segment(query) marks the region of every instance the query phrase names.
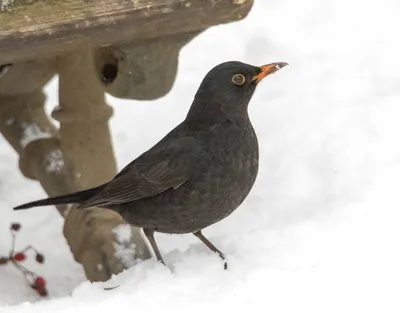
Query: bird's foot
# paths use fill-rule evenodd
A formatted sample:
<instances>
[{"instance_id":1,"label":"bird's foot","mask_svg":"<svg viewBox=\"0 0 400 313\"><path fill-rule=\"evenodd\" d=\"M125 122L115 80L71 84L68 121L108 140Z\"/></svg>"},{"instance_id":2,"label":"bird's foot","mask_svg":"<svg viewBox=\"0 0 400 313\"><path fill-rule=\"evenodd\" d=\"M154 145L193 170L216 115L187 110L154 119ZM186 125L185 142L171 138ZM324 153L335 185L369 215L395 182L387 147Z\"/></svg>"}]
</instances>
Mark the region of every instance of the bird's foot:
<instances>
[{"instance_id":1,"label":"bird's foot","mask_svg":"<svg viewBox=\"0 0 400 313\"><path fill-rule=\"evenodd\" d=\"M224 270L227 270L228 268L228 263L227 263L225 255L220 252L217 252L217 253L219 256L224 262L223 261L224 266Z\"/></svg>"}]
</instances>

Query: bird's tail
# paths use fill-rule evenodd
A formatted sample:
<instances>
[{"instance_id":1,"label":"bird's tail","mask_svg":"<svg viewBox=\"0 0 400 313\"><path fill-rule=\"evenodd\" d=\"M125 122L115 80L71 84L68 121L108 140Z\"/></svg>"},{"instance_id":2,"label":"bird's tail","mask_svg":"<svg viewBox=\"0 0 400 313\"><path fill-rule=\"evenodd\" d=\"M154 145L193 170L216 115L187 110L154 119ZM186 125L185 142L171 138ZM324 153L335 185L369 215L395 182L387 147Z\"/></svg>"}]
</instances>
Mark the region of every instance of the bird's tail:
<instances>
[{"instance_id":1,"label":"bird's tail","mask_svg":"<svg viewBox=\"0 0 400 313\"><path fill-rule=\"evenodd\" d=\"M53 205L68 204L78 204L83 202L87 200L99 192L105 185L102 185L97 187L69 194L61 196L52 197L31 202L15 207L14 210L19 210L28 209L33 207Z\"/></svg>"}]
</instances>

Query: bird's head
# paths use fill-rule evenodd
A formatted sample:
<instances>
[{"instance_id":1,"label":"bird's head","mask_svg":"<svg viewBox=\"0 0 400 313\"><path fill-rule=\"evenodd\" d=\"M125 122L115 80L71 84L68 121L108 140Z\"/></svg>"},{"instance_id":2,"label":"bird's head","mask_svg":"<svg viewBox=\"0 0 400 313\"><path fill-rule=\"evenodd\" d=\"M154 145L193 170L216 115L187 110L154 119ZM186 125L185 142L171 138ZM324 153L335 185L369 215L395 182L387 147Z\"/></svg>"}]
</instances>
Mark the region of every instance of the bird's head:
<instances>
[{"instance_id":1,"label":"bird's head","mask_svg":"<svg viewBox=\"0 0 400 313\"><path fill-rule=\"evenodd\" d=\"M208 72L201 84L197 92L193 103L187 118L200 119L219 120L224 118L235 119L243 116L247 116L247 110L248 104L259 82L267 76L277 71L288 64L283 62L273 63L261 66L254 66L240 62L234 61L230 61L218 65Z\"/></svg>"}]
</instances>

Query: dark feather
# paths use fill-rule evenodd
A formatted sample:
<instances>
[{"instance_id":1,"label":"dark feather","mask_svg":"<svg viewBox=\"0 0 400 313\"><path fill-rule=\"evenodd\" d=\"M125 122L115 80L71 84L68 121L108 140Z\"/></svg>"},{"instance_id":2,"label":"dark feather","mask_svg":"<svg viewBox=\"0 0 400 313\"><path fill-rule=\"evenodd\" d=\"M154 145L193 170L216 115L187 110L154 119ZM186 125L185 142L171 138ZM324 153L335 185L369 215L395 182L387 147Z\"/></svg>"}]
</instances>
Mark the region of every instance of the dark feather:
<instances>
[{"instance_id":1,"label":"dark feather","mask_svg":"<svg viewBox=\"0 0 400 313\"><path fill-rule=\"evenodd\" d=\"M157 195L171 188L177 188L186 182L190 177L192 166L198 155L200 148L193 137L185 137L169 142L161 142L158 146L141 156L126 167L110 182L97 194L79 205L79 208L85 208L94 206L105 207L134 201L140 199Z\"/></svg>"}]
</instances>

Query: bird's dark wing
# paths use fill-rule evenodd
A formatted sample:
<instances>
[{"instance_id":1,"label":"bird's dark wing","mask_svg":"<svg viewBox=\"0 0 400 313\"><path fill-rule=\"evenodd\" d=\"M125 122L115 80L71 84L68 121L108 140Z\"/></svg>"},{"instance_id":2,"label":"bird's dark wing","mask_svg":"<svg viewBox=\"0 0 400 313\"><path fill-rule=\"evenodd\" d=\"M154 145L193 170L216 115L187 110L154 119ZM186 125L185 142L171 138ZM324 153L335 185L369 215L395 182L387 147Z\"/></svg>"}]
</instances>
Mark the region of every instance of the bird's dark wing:
<instances>
[{"instance_id":1,"label":"bird's dark wing","mask_svg":"<svg viewBox=\"0 0 400 313\"><path fill-rule=\"evenodd\" d=\"M177 188L189 179L193 165L199 153L200 148L193 137L183 137L161 145L156 146L125 167L120 173L97 194L86 201L78 207L85 208L95 206L105 207L133 201L143 198L157 195L171 188Z\"/></svg>"}]
</instances>

